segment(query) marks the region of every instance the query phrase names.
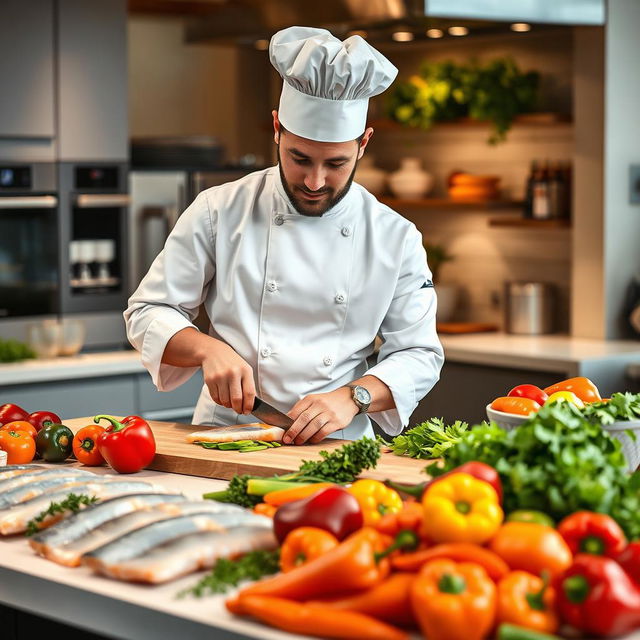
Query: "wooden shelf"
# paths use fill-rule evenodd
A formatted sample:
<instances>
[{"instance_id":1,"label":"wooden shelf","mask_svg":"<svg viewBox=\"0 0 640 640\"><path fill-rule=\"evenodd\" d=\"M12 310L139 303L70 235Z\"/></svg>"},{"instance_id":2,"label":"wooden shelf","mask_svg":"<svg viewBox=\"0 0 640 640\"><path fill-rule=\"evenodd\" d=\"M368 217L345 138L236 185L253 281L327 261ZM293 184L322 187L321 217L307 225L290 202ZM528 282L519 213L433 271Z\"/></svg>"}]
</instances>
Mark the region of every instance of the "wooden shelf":
<instances>
[{"instance_id":1,"label":"wooden shelf","mask_svg":"<svg viewBox=\"0 0 640 640\"><path fill-rule=\"evenodd\" d=\"M537 126L541 127L558 126L565 126L573 122L572 116L568 114L545 112L538 113L521 114L514 119L513 126ZM388 118L380 118L369 121L368 125L379 131L398 131L427 132L431 129L422 129L418 127L410 127L397 122ZM466 117L448 121L442 121L434 123L433 127L485 127L491 124L489 121L481 121Z\"/></svg>"},{"instance_id":2,"label":"wooden shelf","mask_svg":"<svg viewBox=\"0 0 640 640\"><path fill-rule=\"evenodd\" d=\"M481 211L510 208L519 208L525 204L521 201L507 200L489 200L467 201L459 201L448 198L403 199L390 196L379 196L378 200L393 209L400 211L405 210L432 210L436 209L455 210L483 210Z\"/></svg>"},{"instance_id":3,"label":"wooden shelf","mask_svg":"<svg viewBox=\"0 0 640 640\"><path fill-rule=\"evenodd\" d=\"M571 220L561 218L542 220L519 217L506 217L504 218L493 218L489 220L489 226L494 227L523 227L547 229L551 228L556 229L563 228L567 229L571 228Z\"/></svg>"}]
</instances>

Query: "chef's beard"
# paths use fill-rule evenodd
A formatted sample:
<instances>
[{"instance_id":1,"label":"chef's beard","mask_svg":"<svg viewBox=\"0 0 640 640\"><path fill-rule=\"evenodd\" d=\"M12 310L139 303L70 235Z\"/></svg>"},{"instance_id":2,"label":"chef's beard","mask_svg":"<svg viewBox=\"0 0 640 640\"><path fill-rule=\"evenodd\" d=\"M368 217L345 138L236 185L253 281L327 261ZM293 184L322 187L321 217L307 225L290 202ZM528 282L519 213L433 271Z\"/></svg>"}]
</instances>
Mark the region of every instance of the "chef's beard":
<instances>
[{"instance_id":1,"label":"chef's beard","mask_svg":"<svg viewBox=\"0 0 640 640\"><path fill-rule=\"evenodd\" d=\"M309 193L318 193L318 191L314 192L310 192L303 187L292 187L287 180L283 172L279 145L276 145L279 171L284 190L295 209L300 215L312 217L321 217L329 210L339 203L347 194L353 181L356 169L358 164L358 159L354 164L353 169L344 187L337 192L333 189L327 187L326 192L329 197L322 206L316 207L305 204L303 200L295 195L294 190L305 191ZM324 192L324 189L319 192Z\"/></svg>"}]
</instances>

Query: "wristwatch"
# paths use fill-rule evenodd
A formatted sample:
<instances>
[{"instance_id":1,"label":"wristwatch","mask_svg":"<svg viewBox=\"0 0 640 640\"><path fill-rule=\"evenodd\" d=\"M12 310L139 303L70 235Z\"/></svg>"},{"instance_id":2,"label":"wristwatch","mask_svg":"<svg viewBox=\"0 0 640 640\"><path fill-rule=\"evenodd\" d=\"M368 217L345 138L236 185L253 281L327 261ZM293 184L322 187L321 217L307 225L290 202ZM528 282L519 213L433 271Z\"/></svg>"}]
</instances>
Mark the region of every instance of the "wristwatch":
<instances>
[{"instance_id":1,"label":"wristwatch","mask_svg":"<svg viewBox=\"0 0 640 640\"><path fill-rule=\"evenodd\" d=\"M357 415L362 413L366 413L371 403L372 399L370 392L364 387L359 385L345 385L350 388L352 392L352 398L355 404L358 406L359 410Z\"/></svg>"}]
</instances>

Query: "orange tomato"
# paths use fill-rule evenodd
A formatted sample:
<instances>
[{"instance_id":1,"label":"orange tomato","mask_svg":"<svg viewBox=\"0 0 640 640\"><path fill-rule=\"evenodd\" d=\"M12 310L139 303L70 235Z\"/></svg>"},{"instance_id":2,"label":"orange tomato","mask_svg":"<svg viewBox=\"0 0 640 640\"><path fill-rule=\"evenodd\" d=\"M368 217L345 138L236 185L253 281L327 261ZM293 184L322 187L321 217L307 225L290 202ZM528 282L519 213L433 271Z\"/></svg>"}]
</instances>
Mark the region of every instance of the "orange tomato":
<instances>
[{"instance_id":1,"label":"orange tomato","mask_svg":"<svg viewBox=\"0 0 640 640\"><path fill-rule=\"evenodd\" d=\"M98 439L105 431L104 427L97 425L89 425L80 429L75 435L72 443L73 453L78 461L87 466L99 466L104 464L105 460L98 449L97 444Z\"/></svg>"},{"instance_id":2,"label":"orange tomato","mask_svg":"<svg viewBox=\"0 0 640 640\"><path fill-rule=\"evenodd\" d=\"M30 423L26 421L15 421L5 424L4 426L0 427L0 431L17 431L24 432L28 433L34 440L37 435L37 431L35 427Z\"/></svg>"},{"instance_id":3,"label":"orange tomato","mask_svg":"<svg viewBox=\"0 0 640 640\"><path fill-rule=\"evenodd\" d=\"M508 396L506 397L500 397L494 400L490 405L492 409L506 413L521 415L528 415L537 412L540 408L540 404L529 398Z\"/></svg>"},{"instance_id":4,"label":"orange tomato","mask_svg":"<svg viewBox=\"0 0 640 640\"><path fill-rule=\"evenodd\" d=\"M581 400L587 403L601 401L601 396L596 386L592 381L585 377L574 377L557 383L546 388L544 390L549 396L558 391L568 391L572 392Z\"/></svg>"},{"instance_id":5,"label":"orange tomato","mask_svg":"<svg viewBox=\"0 0 640 640\"><path fill-rule=\"evenodd\" d=\"M7 454L7 465L22 464L27 464L31 462L35 456L36 448L34 438L25 431L0 430L0 449L4 450Z\"/></svg>"}]
</instances>

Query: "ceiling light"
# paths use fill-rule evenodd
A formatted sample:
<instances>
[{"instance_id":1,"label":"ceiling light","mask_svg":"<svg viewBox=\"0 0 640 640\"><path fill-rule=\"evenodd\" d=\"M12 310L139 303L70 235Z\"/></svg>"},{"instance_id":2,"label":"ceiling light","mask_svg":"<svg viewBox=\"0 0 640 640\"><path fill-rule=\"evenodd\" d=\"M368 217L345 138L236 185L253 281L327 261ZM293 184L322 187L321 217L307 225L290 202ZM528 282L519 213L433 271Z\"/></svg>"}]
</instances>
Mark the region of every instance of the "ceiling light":
<instances>
[{"instance_id":1,"label":"ceiling light","mask_svg":"<svg viewBox=\"0 0 640 640\"><path fill-rule=\"evenodd\" d=\"M453 36L465 36L469 33L469 29L465 27L461 26L453 26L448 29L448 33Z\"/></svg>"},{"instance_id":2,"label":"ceiling light","mask_svg":"<svg viewBox=\"0 0 640 640\"><path fill-rule=\"evenodd\" d=\"M354 36L356 35L361 37L365 40L368 36L368 32L364 30L351 30L353 31L349 31L347 35L350 37L350 36Z\"/></svg>"},{"instance_id":3,"label":"ceiling light","mask_svg":"<svg viewBox=\"0 0 640 640\"><path fill-rule=\"evenodd\" d=\"M414 40L414 34L409 31L397 31L392 34L393 41L402 42L408 42Z\"/></svg>"},{"instance_id":4,"label":"ceiling light","mask_svg":"<svg viewBox=\"0 0 640 640\"><path fill-rule=\"evenodd\" d=\"M269 49L269 45L270 41L267 39L259 39L254 42L254 48L260 51L265 51Z\"/></svg>"},{"instance_id":5,"label":"ceiling light","mask_svg":"<svg viewBox=\"0 0 640 640\"><path fill-rule=\"evenodd\" d=\"M426 31L426 35L430 38L442 38L444 35L443 31L440 29L435 28L431 28Z\"/></svg>"},{"instance_id":6,"label":"ceiling light","mask_svg":"<svg viewBox=\"0 0 640 640\"><path fill-rule=\"evenodd\" d=\"M510 25L511 30L515 32L527 32L531 30L531 25L527 23L514 23Z\"/></svg>"}]
</instances>

